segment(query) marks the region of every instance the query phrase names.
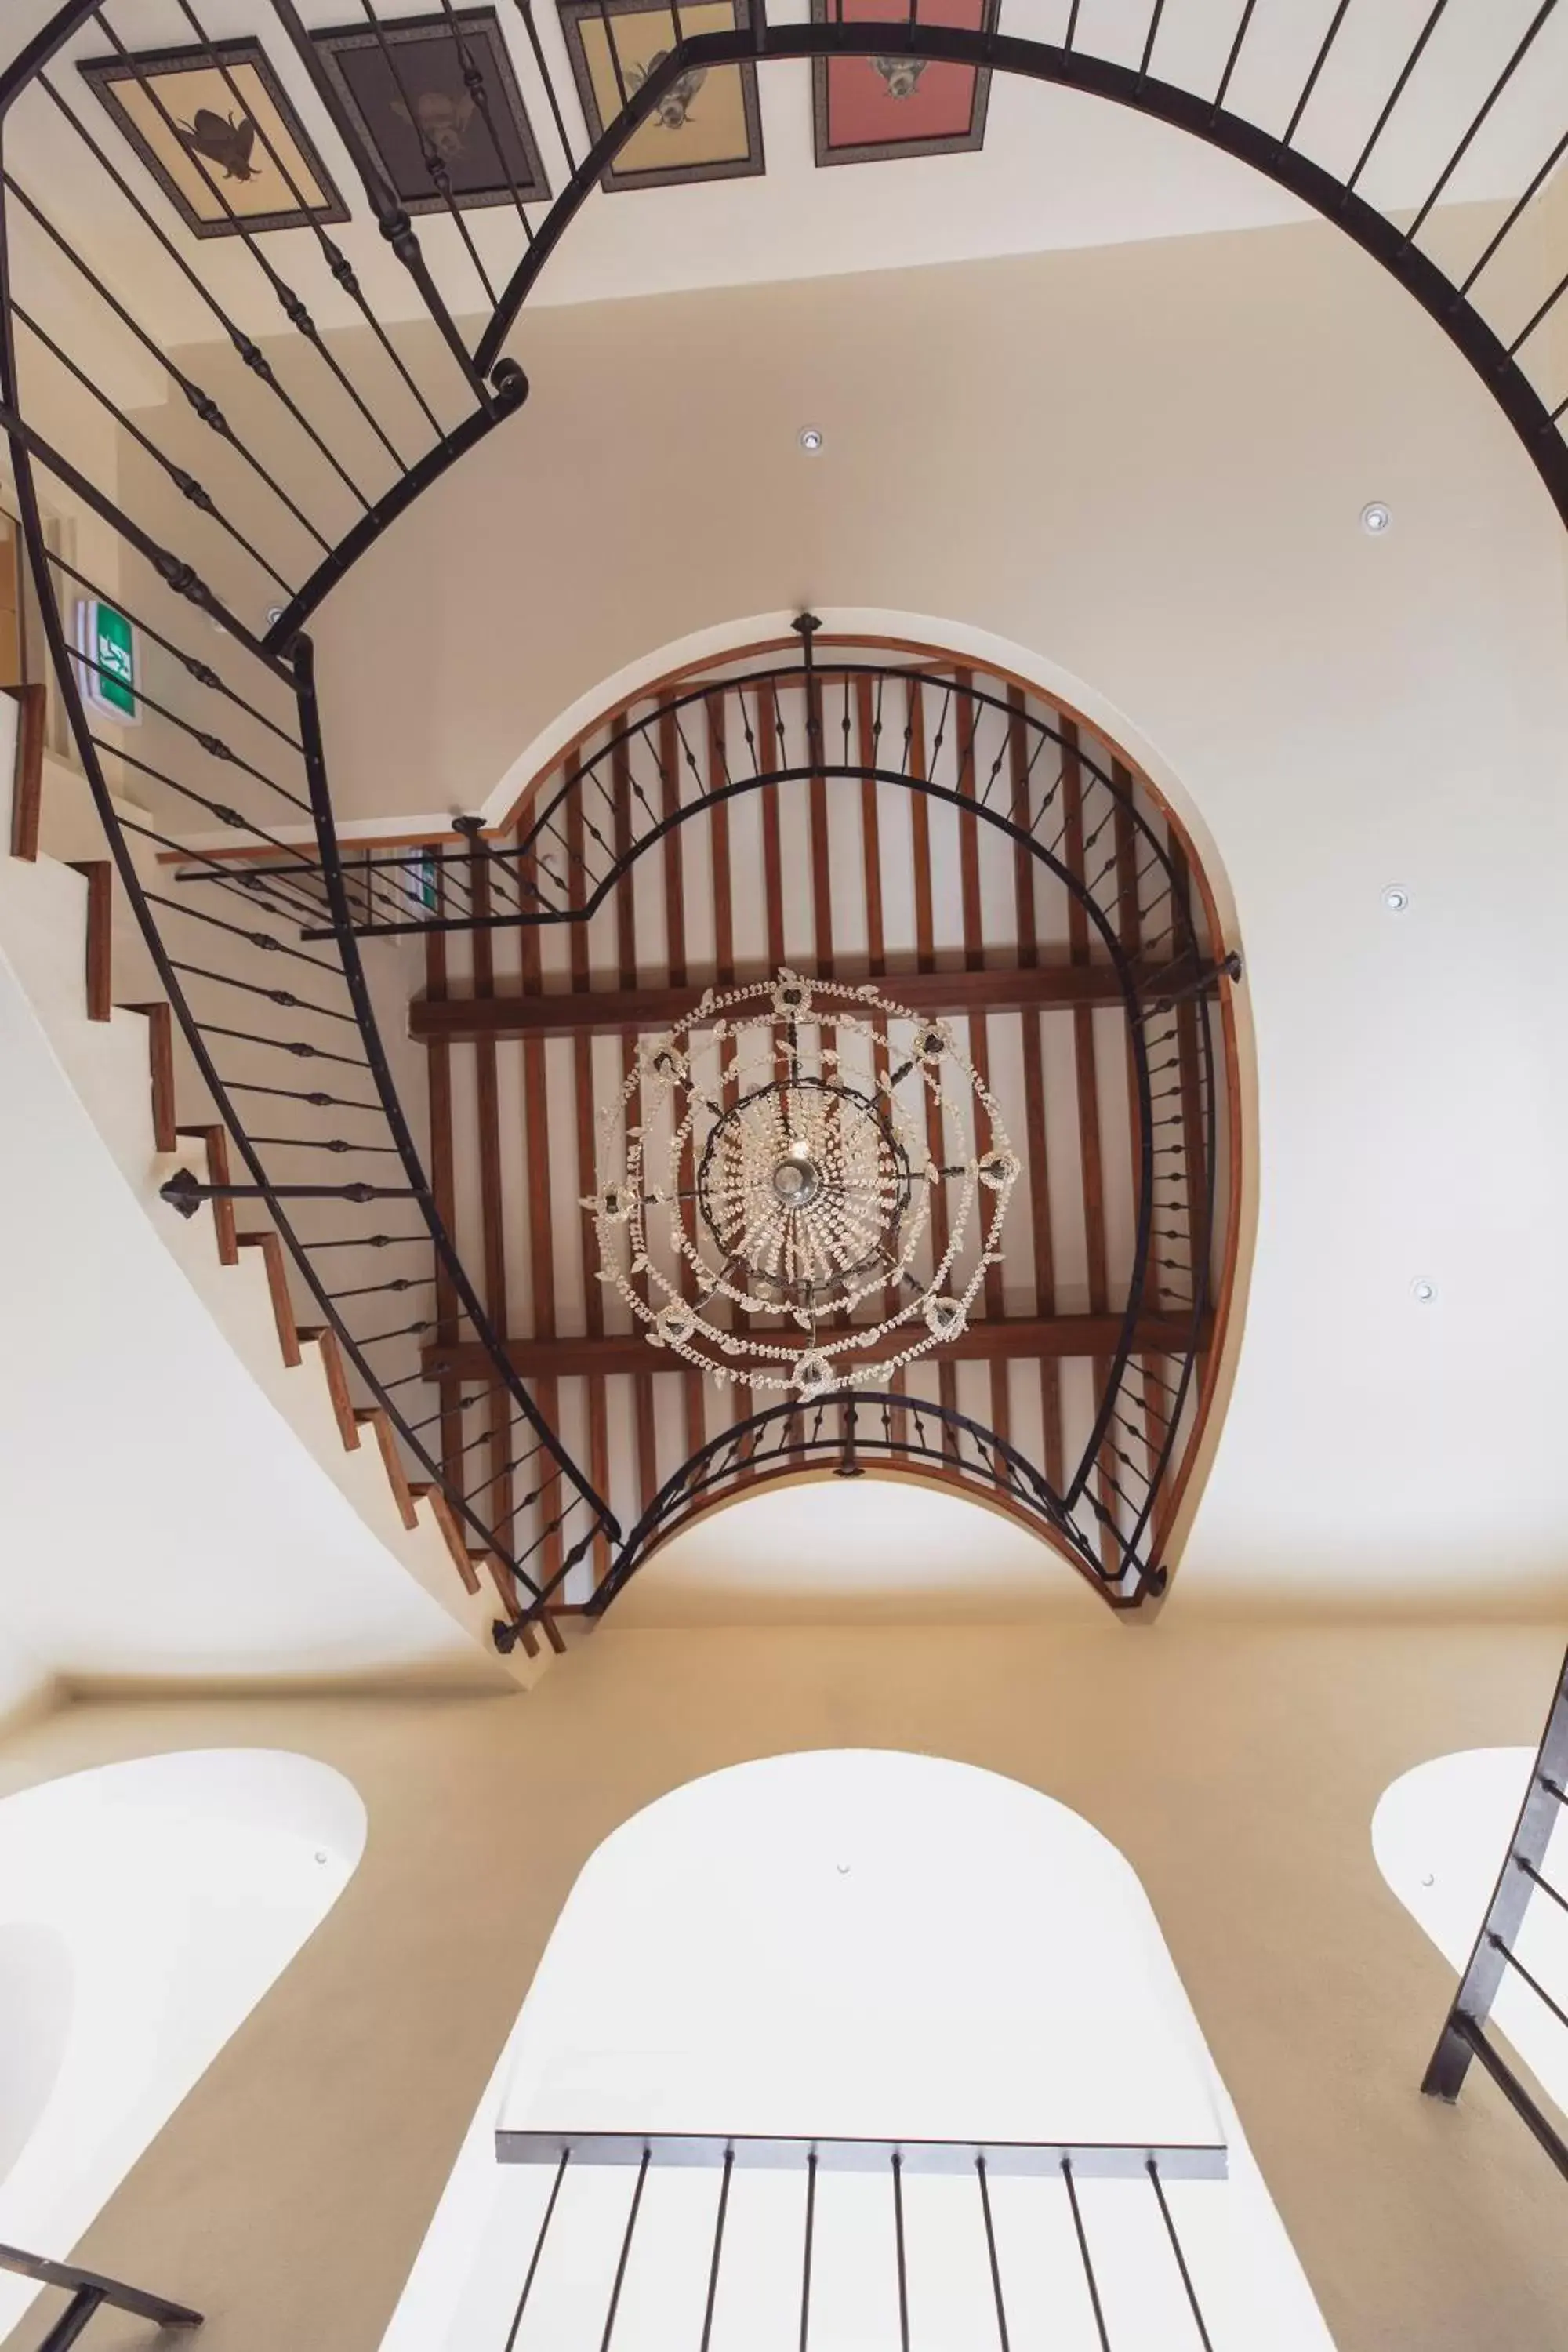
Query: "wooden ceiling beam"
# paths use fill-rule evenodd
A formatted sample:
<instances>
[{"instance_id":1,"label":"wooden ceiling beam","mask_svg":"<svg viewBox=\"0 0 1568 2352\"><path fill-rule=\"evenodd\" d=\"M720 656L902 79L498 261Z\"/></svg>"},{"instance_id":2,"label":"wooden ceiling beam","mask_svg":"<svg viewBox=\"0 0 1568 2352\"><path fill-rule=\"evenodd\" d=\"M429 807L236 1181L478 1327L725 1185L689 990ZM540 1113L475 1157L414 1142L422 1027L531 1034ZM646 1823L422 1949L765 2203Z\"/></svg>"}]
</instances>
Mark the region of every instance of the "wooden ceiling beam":
<instances>
[{"instance_id":1,"label":"wooden ceiling beam","mask_svg":"<svg viewBox=\"0 0 1568 2352\"><path fill-rule=\"evenodd\" d=\"M694 1013L704 991L699 987L648 986L581 990L557 994L416 998L410 1003L410 1034L416 1041L474 1042L663 1031ZM1115 972L1110 963L1042 964L1023 968L889 974L876 983L891 999L921 1016L1120 1005L1123 999ZM1150 971L1138 973L1141 987L1152 987L1158 975Z\"/></svg>"},{"instance_id":2,"label":"wooden ceiling beam","mask_svg":"<svg viewBox=\"0 0 1568 2352\"><path fill-rule=\"evenodd\" d=\"M961 1336L928 1351L936 1360L993 1360L1108 1357L1114 1353L1122 1326L1120 1315L1016 1316L971 1322ZM638 1333L552 1339L509 1338L502 1343L517 1374L528 1380L690 1371L689 1363L671 1350L653 1347ZM494 1378L494 1367L481 1345L426 1346L422 1360L425 1375L479 1384ZM1179 1356L1186 1350L1189 1325L1183 1317L1150 1315L1135 1326L1133 1354ZM798 1331L758 1332L783 1348L805 1348L807 1337ZM1208 1345L1210 1325L1205 1318L1200 1344Z\"/></svg>"}]
</instances>

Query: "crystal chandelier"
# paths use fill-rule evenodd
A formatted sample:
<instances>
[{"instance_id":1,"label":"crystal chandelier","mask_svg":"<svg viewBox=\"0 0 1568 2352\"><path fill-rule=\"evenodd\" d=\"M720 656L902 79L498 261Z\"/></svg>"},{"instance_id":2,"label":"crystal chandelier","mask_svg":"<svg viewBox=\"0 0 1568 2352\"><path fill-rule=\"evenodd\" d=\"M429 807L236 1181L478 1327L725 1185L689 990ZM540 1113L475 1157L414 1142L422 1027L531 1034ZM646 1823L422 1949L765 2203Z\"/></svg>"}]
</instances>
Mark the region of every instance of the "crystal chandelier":
<instances>
[{"instance_id":1,"label":"crystal chandelier","mask_svg":"<svg viewBox=\"0 0 1568 2352\"><path fill-rule=\"evenodd\" d=\"M990 1094L943 1023L911 1012L869 986L806 980L786 970L772 980L707 993L688 1019L639 1045L636 1066L601 1119L600 1189L582 1203L595 1217L602 1270L654 1346L668 1348L721 1385L736 1383L811 1398L837 1389L884 1383L896 1370L963 1331L988 1267L1000 1263L1001 1229L1019 1169Z\"/></svg>"}]
</instances>

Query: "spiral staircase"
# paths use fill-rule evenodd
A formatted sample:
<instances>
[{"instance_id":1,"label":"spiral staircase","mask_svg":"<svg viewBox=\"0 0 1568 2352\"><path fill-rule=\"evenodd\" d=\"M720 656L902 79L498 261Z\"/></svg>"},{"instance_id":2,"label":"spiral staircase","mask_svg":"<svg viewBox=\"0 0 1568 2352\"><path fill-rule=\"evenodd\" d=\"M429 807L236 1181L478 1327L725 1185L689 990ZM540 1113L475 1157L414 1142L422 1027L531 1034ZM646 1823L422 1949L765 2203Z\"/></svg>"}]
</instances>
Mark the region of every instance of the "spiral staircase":
<instances>
[{"instance_id":1,"label":"spiral staircase","mask_svg":"<svg viewBox=\"0 0 1568 2352\"><path fill-rule=\"evenodd\" d=\"M1540 216L1568 137L1541 117L1561 28L1552 0L1510 26L1484 0L1437 0L1400 39L1342 0L1306 45L1265 1L1156 0L1140 11L1027 3L971 22L917 0L905 18L737 5L730 30L693 29L671 0L668 47L630 71L610 4L594 19L616 101L588 105L529 0L492 20L550 146L555 194L521 178L473 11L431 17L495 153L503 201L468 206L438 139L418 130L419 198L400 188L293 0L275 0L240 27L230 10L70 0L4 76L0 408L52 684L24 698L14 854L36 856L42 735L58 714L108 844L86 877L88 1013L109 1009L114 894L134 918L148 1031L161 1217L202 1219L223 1263L245 1259L265 1285L283 1366L311 1358L343 1449L374 1453L401 1534L441 1548L452 1612L525 1674L607 1606L652 1548L702 1504L776 1474L889 1469L943 1479L1022 1517L1115 1609L1145 1609L1166 1587L1170 1539L1216 1390L1237 1187L1227 995L1242 977L1176 824L1150 783L1063 711L942 657L798 637L605 709L514 811L370 849L340 837L328 752L334 699L367 680L319 673L309 625L369 548L473 449L520 426L530 387L508 345L548 264L637 138L695 76L751 75L791 60L910 59L1058 86L1206 141L1324 215L1416 300L1473 367L1567 519L1562 295ZM897 1380L770 1402L732 1389L721 1417L689 1407L673 1450L649 1444L629 1485L591 1406L566 1428L556 1379L508 1326L481 1218L464 1221L435 1108L448 944L482 997L495 938L520 940L521 995L546 941L573 998L592 992L574 944L629 898L640 866L743 799L821 807L871 792L936 809L1063 900L1060 1005L1073 1022L1096 1003L1119 1015L1129 1090L1127 1244L1111 1294L1102 1268L1087 1409L1031 1448L1008 1433L1005 1403L966 1412L946 1370L932 1393ZM294 112L258 110L247 161L161 187L99 99L116 89L146 148L194 153L158 76L174 46L230 100L209 142L257 102L237 32L258 38ZM147 650L135 730L116 719L112 650L77 637L81 607L124 614ZM262 163L287 189L293 226L258 226L231 195ZM964 1014L969 999L916 960L917 1013ZM660 1036L680 1005L602 1015L623 1037ZM365 0L363 35L395 75L395 12ZM816 977L899 988L873 957L837 976L817 936ZM973 980L987 944L972 928L951 943ZM303 185L323 155L345 201ZM689 980L734 985L734 954ZM422 982L427 1037L403 1034Z\"/></svg>"}]
</instances>

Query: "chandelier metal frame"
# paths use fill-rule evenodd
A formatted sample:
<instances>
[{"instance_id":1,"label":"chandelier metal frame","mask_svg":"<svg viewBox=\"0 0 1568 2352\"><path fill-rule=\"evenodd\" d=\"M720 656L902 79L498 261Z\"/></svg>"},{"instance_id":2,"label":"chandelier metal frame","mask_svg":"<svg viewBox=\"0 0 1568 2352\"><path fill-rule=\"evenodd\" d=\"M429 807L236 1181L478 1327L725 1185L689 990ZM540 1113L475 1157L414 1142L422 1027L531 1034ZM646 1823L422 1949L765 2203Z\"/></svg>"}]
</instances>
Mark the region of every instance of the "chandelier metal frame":
<instances>
[{"instance_id":1,"label":"chandelier metal frame","mask_svg":"<svg viewBox=\"0 0 1568 2352\"><path fill-rule=\"evenodd\" d=\"M615 1289L654 1346L669 1348L717 1383L782 1391L802 1400L879 1382L963 1330L990 1267L1000 1264L1003 1223L1020 1169L991 1093L945 1023L914 1013L872 985L805 979L786 968L774 977L706 994L687 1019L644 1043L619 1094L600 1117L600 1187L582 1203L595 1217L603 1283ZM935 1108L944 1138L954 1117L963 1137L958 1159L931 1153L929 1112ZM946 1234L932 1233L932 1195L948 1184ZM718 1057L718 1093L697 1069L705 1051ZM773 1328L747 1328L754 1317L769 1317ZM882 1312L857 1321L868 1300Z\"/></svg>"}]
</instances>

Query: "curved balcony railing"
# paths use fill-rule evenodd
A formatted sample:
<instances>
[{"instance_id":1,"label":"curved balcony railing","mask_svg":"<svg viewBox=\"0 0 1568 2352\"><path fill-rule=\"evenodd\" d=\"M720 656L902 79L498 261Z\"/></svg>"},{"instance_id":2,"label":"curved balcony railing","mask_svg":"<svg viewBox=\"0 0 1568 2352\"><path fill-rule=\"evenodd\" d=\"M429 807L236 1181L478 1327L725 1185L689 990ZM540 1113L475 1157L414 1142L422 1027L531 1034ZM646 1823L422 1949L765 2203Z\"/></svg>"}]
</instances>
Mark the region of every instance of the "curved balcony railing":
<instances>
[{"instance_id":1,"label":"curved balcony railing","mask_svg":"<svg viewBox=\"0 0 1568 2352\"><path fill-rule=\"evenodd\" d=\"M1188 0L1153 0L1133 29L1075 0L1005 0L978 31L936 22L937 0L913 0L907 19L783 21L761 0L738 0L735 30L695 33L670 0L671 46L644 71L622 58L613 0L595 17L616 90L603 121L592 118L526 0L494 19L551 151L527 182L501 130L494 53L449 0L436 18L508 184L478 230L430 127L413 124L421 184L396 184L291 0L258 12L300 110L251 113L259 66L215 37L195 0L176 0L183 48L215 79L206 128L174 114L152 53L166 47L172 14L132 0L69 0L0 75L0 402L40 626L72 740L198 1082L236 1141L246 1179L368 1398L386 1408L412 1469L438 1485L520 1613L536 1612L595 1538L620 1539L612 1511L537 1410L445 1225L407 1115L391 1029L361 952L362 931L400 932L419 879L382 870L354 881L379 903L379 923L351 893L336 836L310 648L301 626L384 528L527 397L505 341L550 257L626 143L698 68L870 54L947 61L1061 85L1152 115L1225 150L1289 190L1352 237L1425 307L1478 371L1567 517L1561 267L1536 207L1567 144L1534 97L1563 88L1557 0L1506 24L1492 0L1436 0L1397 55L1368 34L1373 0L1342 0L1310 39L1279 0L1240 0L1228 34ZM1103 1576L1108 1528L1121 1593L1151 1589L1152 1510L1113 1453L1126 1331L1091 1449L1058 1497ZM551 837L561 809L542 810L531 850L529 919L573 918L621 864L614 835L599 868ZM135 688L143 732L115 726L113 662L74 643L71 606L94 601L132 618L158 661ZM434 1329L482 1348L494 1372L477 1434L431 1399L420 1343ZM196 159L239 127L241 150L183 184L150 174L100 97L112 84L142 146ZM263 160L285 187L299 227L277 242L231 196ZM199 424L203 469L148 404L164 394ZM395 78L395 16L363 0L363 23ZM1130 983L1124 1000L1148 1085L1151 1000ZM330 133L355 182L335 200L313 142ZM819 744L767 780L825 771ZM1456 204L1482 163L1486 207ZM1258 76L1290 40L1299 67Z\"/></svg>"},{"instance_id":2,"label":"curved balcony railing","mask_svg":"<svg viewBox=\"0 0 1568 2352\"><path fill-rule=\"evenodd\" d=\"M1209 1337L1218 1158L1214 1035L1195 1006L1219 985L1217 957L1193 904L1188 869L1124 772L1097 757L1076 729L976 682L933 674L931 666L815 654L808 621L799 657L742 668L653 698L610 725L538 793L514 845L429 844L422 853L427 909L397 903L409 848L354 859L351 873L362 940L586 922L625 887L641 860L673 835L750 793L893 787L947 807L994 833L1053 879L1077 911L1079 959L1099 965L1124 1017L1134 1099L1134 1230L1115 1347L1098 1371L1093 1420L1079 1456L1055 1486L1037 1470L1014 1479L1015 1449L949 1407L899 1414L861 1449L870 1466L898 1456L1004 1499L1049 1535L1110 1599L1133 1602L1163 1586L1157 1506L1192 1430L1201 1359ZM840 1443L836 1417L760 1414L694 1454L645 1511L593 1606L602 1608L656 1540L739 1478L816 1465ZM1136 1339L1140 1317L1155 1306L1168 1328L1156 1369ZM267 886L287 877L276 861L255 870ZM199 898L210 881L195 867L183 877ZM326 923L302 937L331 940ZM877 984L896 998L896 974Z\"/></svg>"}]
</instances>

